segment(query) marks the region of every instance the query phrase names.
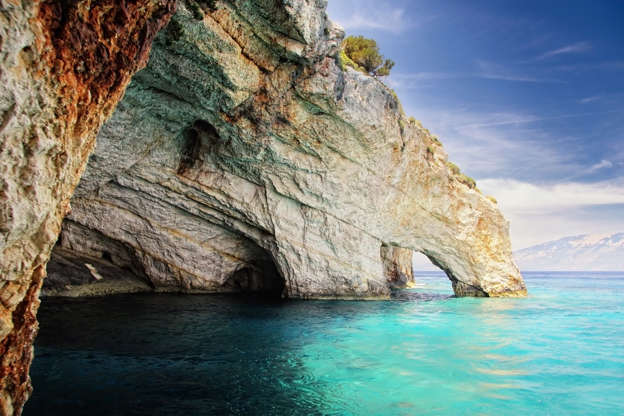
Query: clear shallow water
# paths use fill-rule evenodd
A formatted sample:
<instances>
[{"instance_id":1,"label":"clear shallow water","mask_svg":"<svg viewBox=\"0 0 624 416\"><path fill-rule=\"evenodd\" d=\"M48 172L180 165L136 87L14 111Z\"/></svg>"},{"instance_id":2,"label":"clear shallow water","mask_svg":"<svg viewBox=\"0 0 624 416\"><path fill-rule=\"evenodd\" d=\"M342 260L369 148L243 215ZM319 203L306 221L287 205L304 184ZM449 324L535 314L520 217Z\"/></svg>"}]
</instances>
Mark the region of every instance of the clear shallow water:
<instances>
[{"instance_id":1,"label":"clear shallow water","mask_svg":"<svg viewBox=\"0 0 624 416\"><path fill-rule=\"evenodd\" d=\"M44 300L40 310L41 329L36 344L36 356L31 373L35 390L25 408L24 415L272 415L538 415L624 415L624 273L524 273L531 297L524 299L450 298L450 282L438 272L418 273L424 287L404 292L394 301L293 301L275 304L222 296L128 295L79 300Z\"/></svg>"}]
</instances>

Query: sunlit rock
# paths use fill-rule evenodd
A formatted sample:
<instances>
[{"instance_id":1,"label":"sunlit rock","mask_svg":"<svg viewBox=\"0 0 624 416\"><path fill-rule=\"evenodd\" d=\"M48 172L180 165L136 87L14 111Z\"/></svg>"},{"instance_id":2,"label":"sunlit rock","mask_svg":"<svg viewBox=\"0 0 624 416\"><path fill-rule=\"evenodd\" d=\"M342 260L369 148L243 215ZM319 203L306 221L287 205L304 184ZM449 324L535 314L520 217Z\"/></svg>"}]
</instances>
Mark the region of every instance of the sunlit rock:
<instances>
[{"instance_id":1,"label":"sunlit rock","mask_svg":"<svg viewBox=\"0 0 624 416\"><path fill-rule=\"evenodd\" d=\"M511 255L507 224L495 204L469 185L447 162L447 155L439 143L418 123L407 119L394 93L379 80L350 69L342 70L335 57L343 32L326 19L323 2L293 2L288 8L268 1L262 8L242 2L218 3L215 10L181 3L171 23L156 38L148 66L135 76L113 117L102 127L94 155L72 201L71 222L123 246L139 266L141 276L157 290L228 292L245 289L238 282L243 270L261 274L259 265L270 261L283 281L282 297L301 298L363 298L388 296L392 287L406 286L411 280L411 252L420 250L448 274L457 295L482 296L524 295L526 289ZM78 254L91 243L71 233L76 227L64 227L62 241L71 240Z\"/></svg>"}]
</instances>

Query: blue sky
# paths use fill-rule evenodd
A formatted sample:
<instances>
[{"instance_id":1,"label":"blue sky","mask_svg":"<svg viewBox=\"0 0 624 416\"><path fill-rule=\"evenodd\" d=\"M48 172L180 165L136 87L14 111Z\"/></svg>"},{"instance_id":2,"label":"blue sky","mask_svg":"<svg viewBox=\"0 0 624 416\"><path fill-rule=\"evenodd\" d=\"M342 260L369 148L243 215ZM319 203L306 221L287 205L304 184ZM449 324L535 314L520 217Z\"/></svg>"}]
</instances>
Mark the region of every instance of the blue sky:
<instances>
[{"instance_id":1,"label":"blue sky","mask_svg":"<svg viewBox=\"0 0 624 416\"><path fill-rule=\"evenodd\" d=\"M343 26L348 34L362 35L376 39L383 54L397 63L386 82L396 90L407 114L412 115L440 137L451 159L476 180L481 191L496 197L503 212L510 221L514 249L570 235L624 231L624 46L624 1L525 1L477 0L473 1L329 0L328 11L330 18Z\"/></svg>"}]
</instances>

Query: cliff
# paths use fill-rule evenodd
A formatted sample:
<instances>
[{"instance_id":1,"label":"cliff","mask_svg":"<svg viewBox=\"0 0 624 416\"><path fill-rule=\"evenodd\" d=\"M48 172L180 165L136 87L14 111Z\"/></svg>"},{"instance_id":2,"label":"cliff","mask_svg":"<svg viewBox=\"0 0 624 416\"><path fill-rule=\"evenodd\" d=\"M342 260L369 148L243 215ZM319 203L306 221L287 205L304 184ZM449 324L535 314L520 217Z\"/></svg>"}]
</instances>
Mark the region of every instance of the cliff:
<instances>
[{"instance_id":1,"label":"cliff","mask_svg":"<svg viewBox=\"0 0 624 416\"><path fill-rule=\"evenodd\" d=\"M31 358L39 291L49 255L70 205L68 201L84 169L101 124L110 116L133 73L145 64L154 38L148 66L133 78L111 119L99 131L96 148L72 200L55 253L49 293L71 292L71 285L97 280L96 294L124 290L173 290L209 292L260 291L279 296L306 298L360 298L388 296L391 287L409 282L411 251L423 252L446 272L457 295L491 296L522 295L527 291L511 256L507 223L497 208L449 167L444 149L422 127L406 118L394 93L377 80L348 68L343 70L335 59L343 33L326 18L323 0L212 1L180 2L171 23L156 35L174 10L174 1L24 2L0 1L0 80L5 88L0 91L0 172L0 299L0 403L3 414L18 413L30 390L27 371ZM114 280L121 270L134 276L130 281Z\"/></svg>"},{"instance_id":2,"label":"cliff","mask_svg":"<svg viewBox=\"0 0 624 416\"><path fill-rule=\"evenodd\" d=\"M422 127L406 118L395 95L381 81L340 65L335 58L344 32L325 17L324 2L219 2L215 8L182 2L167 28L156 36L148 66L134 77L115 113L98 134L97 146L75 195L59 243L59 260L118 267L133 271L137 278L157 290L178 290L194 292L267 291L293 298L352 298L388 296L391 287L411 278L401 271L411 270L411 250L423 252L447 272L457 295L494 296L524 293L522 278L512 260L506 222L496 207L448 166L446 152ZM84 265L86 281L96 280Z\"/></svg>"},{"instance_id":3,"label":"cliff","mask_svg":"<svg viewBox=\"0 0 624 416\"><path fill-rule=\"evenodd\" d=\"M174 11L175 1L140 0L130 1L103 0L94 5L89 1L23 1L0 0L0 143L0 414L19 414L31 388L27 371L32 357L32 342L37 330L36 315L39 291L50 252L59 234L62 220L69 208L69 199L85 167L88 156L94 147L96 134L102 122L110 115L132 75L146 63L153 38Z\"/></svg>"}]
</instances>

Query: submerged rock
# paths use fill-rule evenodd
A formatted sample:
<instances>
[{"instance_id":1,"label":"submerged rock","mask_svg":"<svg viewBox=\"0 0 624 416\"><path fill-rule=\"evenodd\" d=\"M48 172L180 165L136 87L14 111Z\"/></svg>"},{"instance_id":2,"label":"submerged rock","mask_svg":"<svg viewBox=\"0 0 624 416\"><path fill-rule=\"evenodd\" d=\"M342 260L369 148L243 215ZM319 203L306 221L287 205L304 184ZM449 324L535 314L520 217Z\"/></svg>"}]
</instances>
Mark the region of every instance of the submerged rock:
<instances>
[{"instance_id":1,"label":"submerged rock","mask_svg":"<svg viewBox=\"0 0 624 416\"><path fill-rule=\"evenodd\" d=\"M261 283L281 279L282 296L302 298L351 298L388 297L392 288L411 282L411 251L421 251L448 274L457 295L486 296L524 295L526 289L511 255L507 223L497 208L448 164L446 152L424 127L406 118L394 93L377 79L340 66L336 58L343 31L326 18L324 1L252 2L216 2L214 9L183 1L166 29L157 35L147 67L134 77L113 117L102 128L95 151L73 199L72 208L61 241L72 240L74 253L103 257L107 247L92 253L89 233L75 233L75 224L125 248L151 286L159 290L226 292L264 287ZM252 284L241 284L241 276L254 276Z\"/></svg>"}]
</instances>

